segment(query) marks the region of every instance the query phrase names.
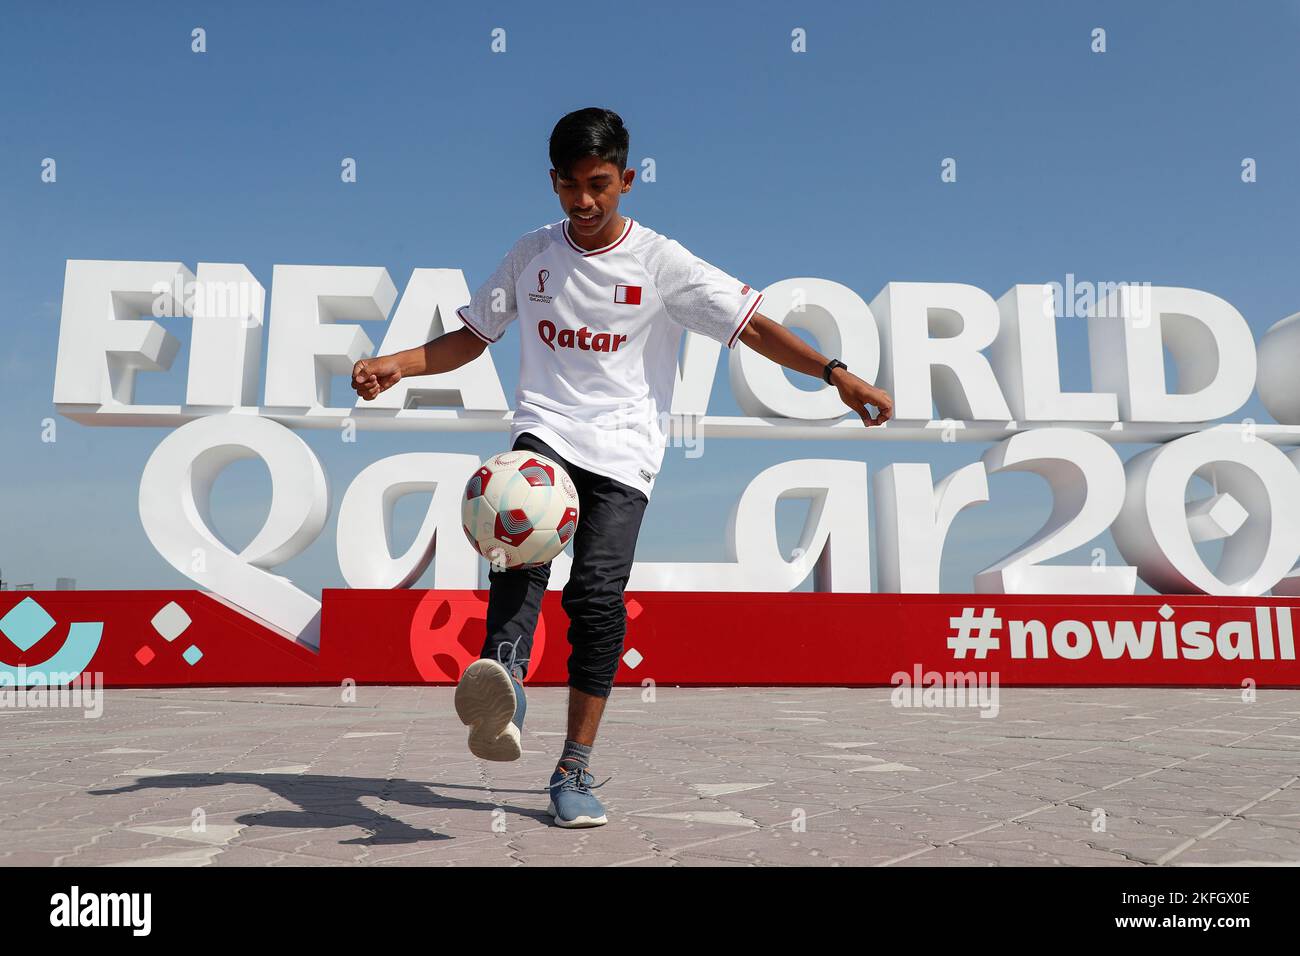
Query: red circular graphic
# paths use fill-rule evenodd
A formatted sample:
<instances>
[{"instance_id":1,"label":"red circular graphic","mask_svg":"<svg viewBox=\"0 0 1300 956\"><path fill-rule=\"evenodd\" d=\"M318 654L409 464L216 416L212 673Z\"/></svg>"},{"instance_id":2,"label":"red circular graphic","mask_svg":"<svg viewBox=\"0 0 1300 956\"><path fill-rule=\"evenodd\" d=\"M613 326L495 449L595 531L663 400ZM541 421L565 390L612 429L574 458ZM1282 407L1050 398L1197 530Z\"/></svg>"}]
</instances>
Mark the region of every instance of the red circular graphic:
<instances>
[{"instance_id":1,"label":"red circular graphic","mask_svg":"<svg viewBox=\"0 0 1300 956\"><path fill-rule=\"evenodd\" d=\"M410 624L409 643L412 660L422 679L431 683L456 683L465 667L478 658L484 641L487 604L486 598L450 600L438 591L430 590L425 592L414 610ZM524 683L529 682L540 664L546 644L545 618L539 617Z\"/></svg>"}]
</instances>

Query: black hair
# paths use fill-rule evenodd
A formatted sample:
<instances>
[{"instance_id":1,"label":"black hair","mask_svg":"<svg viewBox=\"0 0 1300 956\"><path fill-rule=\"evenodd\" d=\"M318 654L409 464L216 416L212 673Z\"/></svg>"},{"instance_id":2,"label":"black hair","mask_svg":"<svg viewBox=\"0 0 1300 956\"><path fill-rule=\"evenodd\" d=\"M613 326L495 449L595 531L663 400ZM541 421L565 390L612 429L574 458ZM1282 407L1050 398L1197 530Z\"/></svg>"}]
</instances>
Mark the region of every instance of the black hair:
<instances>
[{"instance_id":1,"label":"black hair","mask_svg":"<svg viewBox=\"0 0 1300 956\"><path fill-rule=\"evenodd\" d=\"M627 166L629 135L620 116L611 110L589 107L565 114L555 126L549 139L549 153L552 166L562 177L569 179L574 163L588 156L596 156L615 165L621 173Z\"/></svg>"}]
</instances>

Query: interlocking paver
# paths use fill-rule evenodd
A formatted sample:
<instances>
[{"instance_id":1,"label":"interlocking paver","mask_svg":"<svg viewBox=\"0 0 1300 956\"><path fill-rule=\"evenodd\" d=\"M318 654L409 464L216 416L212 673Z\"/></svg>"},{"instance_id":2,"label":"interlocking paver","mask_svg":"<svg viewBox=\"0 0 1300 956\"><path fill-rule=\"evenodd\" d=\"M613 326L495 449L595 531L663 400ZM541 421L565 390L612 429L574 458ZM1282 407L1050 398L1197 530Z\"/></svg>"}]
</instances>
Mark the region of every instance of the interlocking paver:
<instances>
[{"instance_id":1,"label":"interlocking paver","mask_svg":"<svg viewBox=\"0 0 1300 956\"><path fill-rule=\"evenodd\" d=\"M448 688L362 686L348 703L336 688L210 688L108 691L102 718L90 720L56 711L0 711L0 831L4 836L0 865L302 866L893 865L1136 865L1300 862L1300 692L1267 691L1251 703L1228 691L1172 689L1002 689L999 716L985 719L975 709L896 709L880 688L659 688L652 703L636 689L615 690L593 763L612 824L592 831L564 831L550 825L543 785L563 739L564 689L532 687L524 757L513 764L488 764L469 756ZM207 829L188 832L200 809Z\"/></svg>"}]
</instances>

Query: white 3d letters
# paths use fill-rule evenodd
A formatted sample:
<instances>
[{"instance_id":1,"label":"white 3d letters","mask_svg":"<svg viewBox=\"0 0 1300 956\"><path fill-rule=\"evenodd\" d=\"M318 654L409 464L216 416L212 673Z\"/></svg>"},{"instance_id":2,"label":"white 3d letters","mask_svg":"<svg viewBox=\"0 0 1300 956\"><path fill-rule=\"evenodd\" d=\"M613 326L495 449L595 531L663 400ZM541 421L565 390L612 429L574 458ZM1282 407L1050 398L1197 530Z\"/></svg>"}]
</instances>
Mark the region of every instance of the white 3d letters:
<instances>
[{"instance_id":1,"label":"white 3d letters","mask_svg":"<svg viewBox=\"0 0 1300 956\"><path fill-rule=\"evenodd\" d=\"M1300 564L1294 568L1273 587L1273 594L1279 596L1300 596ZM1295 450L1289 453L1288 457L1300 472L1300 450Z\"/></svg>"},{"instance_id":2,"label":"white 3d letters","mask_svg":"<svg viewBox=\"0 0 1300 956\"><path fill-rule=\"evenodd\" d=\"M990 475L1005 471L1026 471L1040 475L1049 483L1053 496L1053 509L1044 525L1026 544L975 576L976 591L987 593L1133 594L1136 586L1135 568L1126 566L1090 565L1077 566L1040 564L1085 544L1103 532L1124 505L1125 477L1122 462L1112 447L1098 436L1063 428L1044 428L1020 433L988 449L983 459Z\"/></svg>"},{"instance_id":3,"label":"white 3d letters","mask_svg":"<svg viewBox=\"0 0 1300 956\"><path fill-rule=\"evenodd\" d=\"M939 593L942 552L949 528L959 512L971 505L989 501L985 465L977 461L955 471L933 486L929 463L894 463L877 472L873 482L877 533L877 558L879 590L884 592Z\"/></svg>"},{"instance_id":4,"label":"white 3d letters","mask_svg":"<svg viewBox=\"0 0 1300 956\"><path fill-rule=\"evenodd\" d=\"M1140 453L1126 463L1128 497L1111 531L1119 549L1147 584L1161 593L1203 593L1225 595L1261 595L1279 583L1300 556L1300 477L1294 461L1276 447L1264 441L1244 442L1237 427L1219 426ZM1238 530L1224 541L1218 568L1211 572L1196 550L1194 533L1187 520L1186 488L1193 475L1215 481L1219 493L1228 495L1249 514Z\"/></svg>"},{"instance_id":5,"label":"white 3d letters","mask_svg":"<svg viewBox=\"0 0 1300 956\"><path fill-rule=\"evenodd\" d=\"M1015 285L997 302L1001 330L989 351L990 359L1004 390L1011 413L1017 420L1038 422L1067 421L1115 422L1119 416L1114 393L1065 393L1061 391L1055 309L1052 286Z\"/></svg>"},{"instance_id":6,"label":"white 3d letters","mask_svg":"<svg viewBox=\"0 0 1300 956\"><path fill-rule=\"evenodd\" d=\"M963 284L890 282L870 305L879 322L884 359L880 385L893 393L896 420L930 420L936 407L940 418L1008 421L1012 416L989 361L981 351L994 342L999 330L998 306L988 294L975 287Z\"/></svg>"},{"instance_id":7,"label":"white 3d letters","mask_svg":"<svg viewBox=\"0 0 1300 956\"><path fill-rule=\"evenodd\" d=\"M1138 577L1164 593L1300 595L1300 312L1273 324L1257 347L1238 309L1207 291L1126 283L1086 283L1086 310L1092 391L1062 392L1055 284L1015 284L997 301L970 284L890 282L869 302L834 280L795 277L767 287L762 312L813 335L820 350L845 360L853 373L893 392L894 417L884 428L863 429L832 389L813 378L798 379L746 346L728 352L728 374L742 416L708 413L722 345L707 336L685 331L670 413L697 420L667 424L670 436L700 441L727 438L848 440L843 460L794 460L765 470L742 491L731 517L725 563L637 563L630 589L788 591L811 576L818 591L869 591L868 507L875 507L881 590L929 593L939 590L944 544L956 515L973 504L997 499L998 471L1031 471L1047 480L1055 497L1050 519L1031 540L977 575L977 591L1132 594ZM383 267L277 265L266 290L243 264L199 263L194 276L182 262L67 260L53 397L57 412L83 424L173 428L150 459L139 492L145 532L170 563L221 599L310 644L320 604L269 569L299 552L318 534L329 508L328 483L310 448L287 428L338 429L347 443L362 429L420 432L507 432L511 410L489 349L454 372L404 379L374 400L328 403L357 359L412 348L463 325L455 310L470 297L460 269L414 269L378 351L358 323L388 318L398 293ZM462 541L451 501L477 463L472 456L421 452L387 458L361 471L341 504L336 544L343 577L352 587L410 587L433 561L436 588L476 588L485 565ZM265 460L274 480L272 513L254 541L238 553L220 541L207 519L209 490L226 463L253 455ZM866 462L880 441L997 441L980 462L959 467L935 484L928 464L900 462L878 471L869 503ZM413 491L433 496L413 545L394 557L389 539L396 500ZM775 529L778 501L791 496L812 502L796 548L784 554ZM1103 535L1109 527L1126 565L1095 549L1089 565L1051 565ZM1238 413L1255 387L1273 421L1205 425ZM170 397L135 402L140 371L159 373L146 385L173 387ZM190 333L187 378L172 368L183 327ZM571 559L563 553L553 561L548 588L564 587ZM1122 462L1118 450L1129 443L1166 443ZM1223 555L1211 571L1197 548L1220 541ZM1209 480L1215 490L1188 502L1191 478ZM264 357L265 390L257 402Z\"/></svg>"},{"instance_id":8,"label":"white 3d letters","mask_svg":"<svg viewBox=\"0 0 1300 956\"><path fill-rule=\"evenodd\" d=\"M482 464L478 456L458 454L412 453L383 458L364 469L352 482L339 505L337 551L340 570L349 588L407 588L423 574L438 549L434 587L442 589L477 589L481 558L467 546L461 526L460 503L467 479ZM390 550L393 510L396 501L406 493L432 492L430 504L416 537L406 552L394 559Z\"/></svg>"},{"instance_id":9,"label":"white 3d letters","mask_svg":"<svg viewBox=\"0 0 1300 956\"><path fill-rule=\"evenodd\" d=\"M700 416L706 414L716 374L717 360L722 347L720 342L702 334L686 331L679 366L675 375L675 385L670 408L670 414Z\"/></svg>"},{"instance_id":10,"label":"white 3d letters","mask_svg":"<svg viewBox=\"0 0 1300 956\"><path fill-rule=\"evenodd\" d=\"M1257 388L1261 402L1279 423L1300 425L1300 378L1297 374L1297 361L1300 357L1300 311L1280 321L1270 328L1260 341Z\"/></svg>"},{"instance_id":11,"label":"white 3d letters","mask_svg":"<svg viewBox=\"0 0 1300 956\"><path fill-rule=\"evenodd\" d=\"M727 532L728 561L724 563L635 563L627 589L631 590L790 591L813 573L815 591L868 593L870 589L869 525L867 509L867 471L865 463L839 460L793 460L773 466L758 474L743 491L731 514ZM776 502L787 497L810 499L809 512L797 544L788 558L782 554L776 531Z\"/></svg>"},{"instance_id":12,"label":"white 3d letters","mask_svg":"<svg viewBox=\"0 0 1300 956\"><path fill-rule=\"evenodd\" d=\"M329 486L325 472L307 443L291 430L269 419L249 416L219 415L198 418L166 435L146 462L139 489L139 510L144 531L159 554L175 568L215 596L252 615L289 638L313 647L319 646L320 602L296 587L288 579L267 570L294 558L317 537L329 514ZM265 523L251 541L238 553L217 535L209 518L211 491L218 474L234 460L260 457L270 472L273 499Z\"/></svg>"},{"instance_id":13,"label":"white 3d letters","mask_svg":"<svg viewBox=\"0 0 1300 956\"><path fill-rule=\"evenodd\" d=\"M179 262L129 262L86 260L67 260L54 389L54 402L72 405L110 406L117 412L128 412L134 397L135 373L140 370L159 371L169 369L181 342L152 319L156 308L165 315L185 316L184 289L194 276Z\"/></svg>"},{"instance_id":14,"label":"white 3d letters","mask_svg":"<svg viewBox=\"0 0 1300 956\"><path fill-rule=\"evenodd\" d=\"M824 279L800 278L781 281L765 289L761 313L785 325L805 328L813 334L825 354L839 356L855 374L869 382L876 378L880 361L880 343L875 321L865 302L848 287ZM835 419L849 412L835 388L823 385L814 392L791 384L784 368L749 348L740 347L730 351L729 372L734 394L743 411L752 416L815 420Z\"/></svg>"},{"instance_id":15,"label":"white 3d letters","mask_svg":"<svg viewBox=\"0 0 1300 956\"><path fill-rule=\"evenodd\" d=\"M419 346L443 334L463 327L463 323L454 310L469 300L470 294L461 271L454 269L414 269L378 353L384 355ZM452 405L474 410L506 411L508 407L489 349L484 349L475 359L458 369L448 372L401 380L371 401L357 400L356 408L394 410L425 405Z\"/></svg>"},{"instance_id":16,"label":"white 3d letters","mask_svg":"<svg viewBox=\"0 0 1300 956\"><path fill-rule=\"evenodd\" d=\"M373 343L360 327L346 320L384 321L398 295L386 269L375 267L344 267L275 265L273 272L273 291L268 341L265 402L268 406L290 408L328 407L331 378L335 375L349 375L357 360L373 354Z\"/></svg>"},{"instance_id":17,"label":"white 3d letters","mask_svg":"<svg viewBox=\"0 0 1300 956\"><path fill-rule=\"evenodd\" d=\"M1256 363L1255 341L1244 318L1231 304L1209 293L1185 288L1122 286L1098 303L1088 322L1092 377L1095 388L1117 393L1121 417L1128 421L1157 422L1203 422L1231 415L1247 401L1255 385ZM1178 371L1178 392L1168 393L1164 362L1164 348L1172 354Z\"/></svg>"},{"instance_id":18,"label":"white 3d letters","mask_svg":"<svg viewBox=\"0 0 1300 956\"><path fill-rule=\"evenodd\" d=\"M244 265L198 263L193 308L190 361L186 397L188 405L226 408L256 406L260 371L265 291Z\"/></svg>"}]
</instances>

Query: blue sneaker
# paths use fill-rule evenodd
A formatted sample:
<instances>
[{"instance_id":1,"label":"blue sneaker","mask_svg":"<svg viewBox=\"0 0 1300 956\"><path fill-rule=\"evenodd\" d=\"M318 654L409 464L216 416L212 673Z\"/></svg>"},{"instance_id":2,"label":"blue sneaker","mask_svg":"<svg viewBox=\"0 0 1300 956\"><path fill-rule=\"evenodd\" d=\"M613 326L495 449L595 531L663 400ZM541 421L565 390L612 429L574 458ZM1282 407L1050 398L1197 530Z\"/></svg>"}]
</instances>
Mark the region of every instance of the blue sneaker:
<instances>
[{"instance_id":1,"label":"blue sneaker","mask_svg":"<svg viewBox=\"0 0 1300 956\"><path fill-rule=\"evenodd\" d=\"M526 708L525 692L517 674L521 673L513 657L514 645L503 645L498 649L510 648L509 665L500 660L480 659L473 662L462 674L455 693L455 709L462 723L470 727L468 745L472 754L484 760L509 761L518 759L522 754L521 737Z\"/></svg>"},{"instance_id":2,"label":"blue sneaker","mask_svg":"<svg viewBox=\"0 0 1300 956\"><path fill-rule=\"evenodd\" d=\"M557 767L549 782L550 803L548 809L557 826L567 828L580 828L600 826L608 822L603 806L592 792L594 777L585 769L579 770Z\"/></svg>"}]
</instances>

